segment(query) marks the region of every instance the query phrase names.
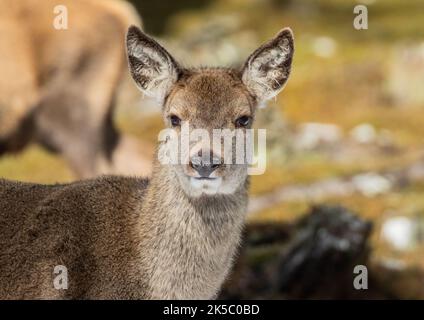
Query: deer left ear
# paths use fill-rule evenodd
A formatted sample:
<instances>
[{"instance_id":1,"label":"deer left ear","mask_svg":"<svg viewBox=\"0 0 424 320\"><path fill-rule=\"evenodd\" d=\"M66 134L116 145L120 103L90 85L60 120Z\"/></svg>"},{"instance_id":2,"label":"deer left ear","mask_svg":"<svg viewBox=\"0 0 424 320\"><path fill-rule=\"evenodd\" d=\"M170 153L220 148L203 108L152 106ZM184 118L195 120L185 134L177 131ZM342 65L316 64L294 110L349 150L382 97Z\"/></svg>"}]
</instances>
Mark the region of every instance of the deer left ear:
<instances>
[{"instance_id":1,"label":"deer left ear","mask_svg":"<svg viewBox=\"0 0 424 320\"><path fill-rule=\"evenodd\" d=\"M243 67L242 72L242 80L252 94L260 101L265 101L277 95L283 88L287 81L290 74L294 49L293 33L288 27L280 31L275 37L260 47L250 55Z\"/></svg>"},{"instance_id":2,"label":"deer left ear","mask_svg":"<svg viewBox=\"0 0 424 320\"><path fill-rule=\"evenodd\" d=\"M170 91L172 87L178 79L180 69L177 63L171 55L157 42L145 34L137 27L131 26L127 32L126 43L130 72L134 80L141 91L147 95L156 98L162 104L165 98Z\"/></svg>"}]
</instances>

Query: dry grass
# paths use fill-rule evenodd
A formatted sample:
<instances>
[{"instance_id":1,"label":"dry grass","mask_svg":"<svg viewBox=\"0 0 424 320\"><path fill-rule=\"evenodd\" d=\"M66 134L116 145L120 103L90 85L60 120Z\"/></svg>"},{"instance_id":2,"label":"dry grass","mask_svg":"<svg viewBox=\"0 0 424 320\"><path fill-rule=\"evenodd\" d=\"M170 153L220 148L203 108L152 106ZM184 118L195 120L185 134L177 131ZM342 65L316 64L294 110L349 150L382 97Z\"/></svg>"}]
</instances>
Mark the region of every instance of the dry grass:
<instances>
[{"instance_id":1,"label":"dry grass","mask_svg":"<svg viewBox=\"0 0 424 320\"><path fill-rule=\"evenodd\" d=\"M31 146L22 153L18 155L10 155L0 158L0 177L8 179L42 183L51 183L73 181L73 176L63 159L54 155L48 153L37 146Z\"/></svg>"}]
</instances>

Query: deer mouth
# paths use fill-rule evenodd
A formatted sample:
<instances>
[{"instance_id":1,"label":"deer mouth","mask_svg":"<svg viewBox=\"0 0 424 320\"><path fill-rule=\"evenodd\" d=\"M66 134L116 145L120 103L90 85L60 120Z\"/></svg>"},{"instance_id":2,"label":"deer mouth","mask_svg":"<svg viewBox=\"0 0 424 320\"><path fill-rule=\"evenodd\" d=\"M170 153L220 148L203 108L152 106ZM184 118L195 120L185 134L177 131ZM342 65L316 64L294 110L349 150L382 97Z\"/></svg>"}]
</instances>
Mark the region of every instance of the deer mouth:
<instances>
[{"instance_id":1,"label":"deer mouth","mask_svg":"<svg viewBox=\"0 0 424 320\"><path fill-rule=\"evenodd\" d=\"M222 178L218 177L191 177L190 180L190 184L193 189L207 194L215 194L219 192L219 189L222 183Z\"/></svg>"},{"instance_id":2,"label":"deer mouth","mask_svg":"<svg viewBox=\"0 0 424 320\"><path fill-rule=\"evenodd\" d=\"M208 181L208 180L210 181L218 179L217 177L194 177L194 179L199 180L204 180Z\"/></svg>"}]
</instances>

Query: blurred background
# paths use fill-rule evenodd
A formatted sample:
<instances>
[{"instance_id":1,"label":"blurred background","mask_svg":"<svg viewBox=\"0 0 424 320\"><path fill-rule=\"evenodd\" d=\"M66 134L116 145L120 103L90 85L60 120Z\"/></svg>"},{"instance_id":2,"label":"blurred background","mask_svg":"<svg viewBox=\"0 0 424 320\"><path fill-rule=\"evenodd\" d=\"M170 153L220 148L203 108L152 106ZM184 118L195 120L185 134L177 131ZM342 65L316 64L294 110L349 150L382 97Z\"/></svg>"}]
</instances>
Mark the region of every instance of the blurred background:
<instances>
[{"instance_id":1,"label":"blurred background","mask_svg":"<svg viewBox=\"0 0 424 320\"><path fill-rule=\"evenodd\" d=\"M292 75L284 91L264 109L258 113L257 128L267 128L267 169L264 175L252 177L249 222L242 251L234 272L221 297L250 298L424 298L424 2L420 0L315 0L190 0L166 1L132 0L142 19L143 29L158 39L183 64L190 66L206 65L225 66L240 65L253 50L283 27L290 26L294 32L296 49ZM44 183L73 181L76 176L61 156L50 152L37 144L29 144L22 152L0 156L0 177ZM137 138L144 145L155 145L162 122L158 107L148 99L141 100L131 83L121 94L112 118L119 131ZM350 290L355 276L352 265L366 264L370 276L369 290ZM353 7L363 3L368 9L368 30L355 30ZM308 267L292 263L299 253ZM324 241L321 247L315 243L316 238ZM291 284L286 277L299 279ZM348 243L347 249L339 243ZM349 263L340 265L340 259Z\"/></svg>"}]
</instances>

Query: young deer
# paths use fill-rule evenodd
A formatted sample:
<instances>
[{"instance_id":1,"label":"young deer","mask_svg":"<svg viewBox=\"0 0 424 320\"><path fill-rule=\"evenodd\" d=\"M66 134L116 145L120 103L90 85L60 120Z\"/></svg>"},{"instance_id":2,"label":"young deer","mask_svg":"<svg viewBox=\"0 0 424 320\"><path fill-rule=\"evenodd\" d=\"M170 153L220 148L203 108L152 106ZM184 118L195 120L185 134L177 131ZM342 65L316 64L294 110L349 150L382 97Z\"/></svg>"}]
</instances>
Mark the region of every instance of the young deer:
<instances>
[{"instance_id":1,"label":"young deer","mask_svg":"<svg viewBox=\"0 0 424 320\"><path fill-rule=\"evenodd\" d=\"M215 297L230 268L239 240L248 201L248 185L247 164L221 164L199 161L195 152L187 164L164 165L156 159L151 180L110 176L63 185L38 185L0 180L0 298L141 299L198 299ZM127 48L131 73L140 90L161 100L164 122L181 134L181 122L189 123L190 128L219 129L250 128L258 104L276 95L283 87L289 76L294 49L292 32L285 28L271 40L259 48L249 57L241 70L217 68L191 69L182 68L163 47L135 27L130 27L127 36ZM68 290L56 290L53 285L55 265L63 265L68 269ZM216 151L212 148L201 152L210 152L214 157Z\"/></svg>"}]
</instances>

